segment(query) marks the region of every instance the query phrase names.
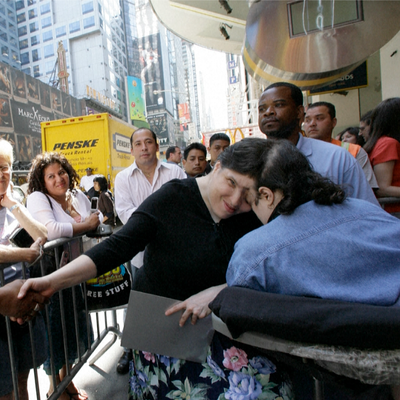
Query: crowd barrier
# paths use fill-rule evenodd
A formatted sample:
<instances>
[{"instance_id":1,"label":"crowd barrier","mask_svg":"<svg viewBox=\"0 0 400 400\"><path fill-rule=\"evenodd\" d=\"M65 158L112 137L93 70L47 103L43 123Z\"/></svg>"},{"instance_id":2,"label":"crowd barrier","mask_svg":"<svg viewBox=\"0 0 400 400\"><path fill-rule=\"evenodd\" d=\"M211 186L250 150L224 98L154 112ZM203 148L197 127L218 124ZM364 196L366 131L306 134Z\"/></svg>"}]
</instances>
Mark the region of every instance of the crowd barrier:
<instances>
[{"instance_id":1,"label":"crowd barrier","mask_svg":"<svg viewBox=\"0 0 400 400\"><path fill-rule=\"evenodd\" d=\"M65 305L68 307L73 306L74 324L78 356L71 369L68 363L68 346L65 333L66 329L63 291L59 291L60 301L61 322L63 335L63 343L54 343L64 347L65 361L67 373L65 378L57 385L55 377L53 346L54 339L49 328L49 304L42 312L45 323L50 352L50 362L53 379L53 385L55 390L47 399L52 400L59 398L74 377L86 363L93 364L109 349L122 334L117 323L116 308L94 312L88 311L87 301L85 295L84 297L87 332L87 350L82 352L79 345L76 302L78 296L85 292L85 283L72 288L72 305ZM54 255L56 268L60 268L61 248L67 248L71 261L77 257L93 245L97 243L98 239L92 239L82 236L69 239L62 238L46 243L44 247L44 253ZM13 338L11 332L11 322L7 316L6 321L7 336L12 373L15 400L19 400L18 385L18 375L16 369L15 356L13 348ZM41 400L38 373L40 365L36 365L35 359L36 357L34 344L33 329L34 321L29 321L29 334L32 348L33 368L30 373L34 373L35 391L35 398L30 392L30 399ZM112 333L112 337L89 362L90 358L109 333ZM0 264L0 284L4 286L4 269L12 264ZM23 263L23 277L29 277L28 264ZM43 258L40 262L42 273L45 267ZM130 270L129 262L125 266ZM48 382L46 382L46 391L48 388Z\"/></svg>"}]
</instances>

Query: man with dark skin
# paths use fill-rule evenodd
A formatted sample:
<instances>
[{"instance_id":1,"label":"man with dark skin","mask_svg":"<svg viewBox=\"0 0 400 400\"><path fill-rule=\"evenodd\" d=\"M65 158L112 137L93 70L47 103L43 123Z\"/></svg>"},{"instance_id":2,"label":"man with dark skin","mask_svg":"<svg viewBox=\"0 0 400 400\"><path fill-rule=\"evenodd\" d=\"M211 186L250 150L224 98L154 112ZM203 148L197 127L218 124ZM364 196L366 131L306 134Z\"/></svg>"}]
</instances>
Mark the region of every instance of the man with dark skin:
<instances>
[{"instance_id":1,"label":"man with dark skin","mask_svg":"<svg viewBox=\"0 0 400 400\"><path fill-rule=\"evenodd\" d=\"M259 129L269 138L289 140L307 157L314 169L322 175L329 178L335 183L345 186L348 197L359 198L379 205L373 192L361 168L353 157L344 149L324 142L303 137L300 132L300 125L304 117L303 96L301 90L295 85L284 82L279 82L268 86L262 94L259 103Z\"/></svg>"}]
</instances>

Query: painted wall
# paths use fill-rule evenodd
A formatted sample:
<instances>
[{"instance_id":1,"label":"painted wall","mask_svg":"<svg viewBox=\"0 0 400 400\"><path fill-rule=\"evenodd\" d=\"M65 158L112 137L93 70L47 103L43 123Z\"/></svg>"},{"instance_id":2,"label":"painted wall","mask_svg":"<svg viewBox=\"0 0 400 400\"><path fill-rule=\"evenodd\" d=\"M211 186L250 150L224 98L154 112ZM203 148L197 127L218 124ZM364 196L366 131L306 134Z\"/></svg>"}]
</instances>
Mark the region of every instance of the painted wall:
<instances>
[{"instance_id":1,"label":"painted wall","mask_svg":"<svg viewBox=\"0 0 400 400\"><path fill-rule=\"evenodd\" d=\"M382 79L382 99L386 99L392 97L396 97L400 96L400 31L396 36L381 49L380 54L381 73ZM397 51L394 55L393 53Z\"/></svg>"}]
</instances>

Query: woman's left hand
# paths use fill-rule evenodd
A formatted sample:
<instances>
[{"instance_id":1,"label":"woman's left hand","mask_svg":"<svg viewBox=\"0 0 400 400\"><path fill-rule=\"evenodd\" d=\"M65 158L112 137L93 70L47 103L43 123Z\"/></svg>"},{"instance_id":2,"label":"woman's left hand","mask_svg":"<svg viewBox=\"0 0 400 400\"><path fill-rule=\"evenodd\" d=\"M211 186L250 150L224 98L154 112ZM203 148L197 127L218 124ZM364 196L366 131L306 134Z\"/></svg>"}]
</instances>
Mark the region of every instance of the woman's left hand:
<instances>
[{"instance_id":1,"label":"woman's left hand","mask_svg":"<svg viewBox=\"0 0 400 400\"><path fill-rule=\"evenodd\" d=\"M179 322L179 326L183 327L187 319L191 316L191 323L194 325L198 319L204 318L212 312L207 305L217 296L219 292L228 285L224 284L219 286L211 287L202 291L190 297L184 301L177 304L168 309L165 313L166 317L167 316L171 315L181 310L185 310L184 311Z\"/></svg>"}]
</instances>

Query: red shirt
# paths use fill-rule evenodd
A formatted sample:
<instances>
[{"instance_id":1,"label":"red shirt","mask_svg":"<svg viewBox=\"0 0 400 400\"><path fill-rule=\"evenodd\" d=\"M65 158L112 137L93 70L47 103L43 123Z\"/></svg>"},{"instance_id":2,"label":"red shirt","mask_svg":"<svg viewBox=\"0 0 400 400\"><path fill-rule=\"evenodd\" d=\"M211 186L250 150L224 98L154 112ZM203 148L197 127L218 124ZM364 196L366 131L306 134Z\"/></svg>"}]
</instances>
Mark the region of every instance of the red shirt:
<instances>
[{"instance_id":1,"label":"red shirt","mask_svg":"<svg viewBox=\"0 0 400 400\"><path fill-rule=\"evenodd\" d=\"M395 161L392 180L391 185L400 187L400 143L395 139L385 136L380 137L371 152L369 153L369 157L372 167L378 164L391 161ZM387 212L396 212L400 211L400 205L391 205L389 204L384 207Z\"/></svg>"}]
</instances>

